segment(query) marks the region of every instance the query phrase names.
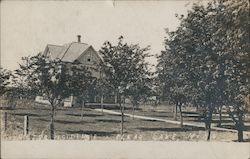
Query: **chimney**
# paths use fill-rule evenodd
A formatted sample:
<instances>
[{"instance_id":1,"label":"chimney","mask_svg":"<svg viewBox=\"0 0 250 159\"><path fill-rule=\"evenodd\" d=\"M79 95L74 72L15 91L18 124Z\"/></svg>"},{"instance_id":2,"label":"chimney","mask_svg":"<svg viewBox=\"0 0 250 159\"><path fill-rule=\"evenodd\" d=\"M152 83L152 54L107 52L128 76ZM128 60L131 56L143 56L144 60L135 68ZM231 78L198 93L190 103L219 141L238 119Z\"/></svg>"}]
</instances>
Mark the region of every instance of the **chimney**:
<instances>
[{"instance_id":1,"label":"chimney","mask_svg":"<svg viewBox=\"0 0 250 159\"><path fill-rule=\"evenodd\" d=\"M80 43L81 41L81 35L77 35L78 42Z\"/></svg>"}]
</instances>

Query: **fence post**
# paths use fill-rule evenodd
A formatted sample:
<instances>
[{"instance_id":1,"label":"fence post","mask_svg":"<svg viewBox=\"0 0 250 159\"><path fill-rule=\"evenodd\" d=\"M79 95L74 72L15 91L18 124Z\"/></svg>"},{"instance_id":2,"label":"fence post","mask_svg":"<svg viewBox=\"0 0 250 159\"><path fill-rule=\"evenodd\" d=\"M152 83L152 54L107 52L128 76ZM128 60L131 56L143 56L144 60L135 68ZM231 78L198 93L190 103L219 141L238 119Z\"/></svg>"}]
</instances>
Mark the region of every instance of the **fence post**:
<instances>
[{"instance_id":1,"label":"fence post","mask_svg":"<svg viewBox=\"0 0 250 159\"><path fill-rule=\"evenodd\" d=\"M8 123L7 124L8 120L7 122L8 116L7 112L4 112L4 131L7 131Z\"/></svg>"},{"instance_id":2,"label":"fence post","mask_svg":"<svg viewBox=\"0 0 250 159\"><path fill-rule=\"evenodd\" d=\"M29 117L30 116L26 115L24 117L24 134L25 136L28 135L29 131Z\"/></svg>"}]
</instances>

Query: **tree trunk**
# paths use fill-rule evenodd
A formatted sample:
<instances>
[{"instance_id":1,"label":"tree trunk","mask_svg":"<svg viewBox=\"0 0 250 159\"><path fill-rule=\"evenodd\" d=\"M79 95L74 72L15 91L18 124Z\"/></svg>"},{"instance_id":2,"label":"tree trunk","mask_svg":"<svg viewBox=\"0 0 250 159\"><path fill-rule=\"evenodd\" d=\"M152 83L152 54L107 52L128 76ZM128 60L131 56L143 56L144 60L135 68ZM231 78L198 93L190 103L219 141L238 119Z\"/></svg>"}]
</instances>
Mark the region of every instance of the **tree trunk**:
<instances>
[{"instance_id":1,"label":"tree trunk","mask_svg":"<svg viewBox=\"0 0 250 159\"><path fill-rule=\"evenodd\" d=\"M147 110L146 109L146 102L144 100L143 107L144 107L143 111Z\"/></svg>"},{"instance_id":2,"label":"tree trunk","mask_svg":"<svg viewBox=\"0 0 250 159\"><path fill-rule=\"evenodd\" d=\"M207 139L207 141L209 141L211 136L211 123L212 115L209 111L208 114L208 115L206 123L206 128L208 132Z\"/></svg>"},{"instance_id":3,"label":"tree trunk","mask_svg":"<svg viewBox=\"0 0 250 159\"><path fill-rule=\"evenodd\" d=\"M124 102L123 105L121 100L120 98L119 103L121 111L121 135L123 135L124 123Z\"/></svg>"},{"instance_id":4,"label":"tree trunk","mask_svg":"<svg viewBox=\"0 0 250 159\"><path fill-rule=\"evenodd\" d=\"M244 141L243 138L243 129L241 125L238 125L238 129L237 127L238 131L238 142L243 142Z\"/></svg>"},{"instance_id":5,"label":"tree trunk","mask_svg":"<svg viewBox=\"0 0 250 159\"><path fill-rule=\"evenodd\" d=\"M123 135L124 123L124 112L122 110L121 121L121 135Z\"/></svg>"},{"instance_id":6,"label":"tree trunk","mask_svg":"<svg viewBox=\"0 0 250 159\"><path fill-rule=\"evenodd\" d=\"M101 103L102 115L103 113L103 94L102 92L101 99Z\"/></svg>"},{"instance_id":7,"label":"tree trunk","mask_svg":"<svg viewBox=\"0 0 250 159\"><path fill-rule=\"evenodd\" d=\"M83 120L83 113L84 115L83 110L85 106L85 101L82 102L81 113L81 120Z\"/></svg>"},{"instance_id":8,"label":"tree trunk","mask_svg":"<svg viewBox=\"0 0 250 159\"><path fill-rule=\"evenodd\" d=\"M174 114L174 120L177 121L177 117L178 107L178 102L176 102L175 107L174 111L175 109Z\"/></svg>"},{"instance_id":9,"label":"tree trunk","mask_svg":"<svg viewBox=\"0 0 250 159\"><path fill-rule=\"evenodd\" d=\"M213 111L211 103L209 106L209 109L207 113L209 114L207 114L208 116L207 115L206 127L208 132L207 141L210 141L211 135L211 129L212 115Z\"/></svg>"},{"instance_id":10,"label":"tree trunk","mask_svg":"<svg viewBox=\"0 0 250 159\"><path fill-rule=\"evenodd\" d=\"M134 109L135 105L133 102L132 107L132 118L134 121L134 115L135 107Z\"/></svg>"},{"instance_id":11,"label":"tree trunk","mask_svg":"<svg viewBox=\"0 0 250 159\"><path fill-rule=\"evenodd\" d=\"M54 116L55 118L57 114L55 110L54 112ZM54 111L56 108L56 106L54 106Z\"/></svg>"},{"instance_id":12,"label":"tree trunk","mask_svg":"<svg viewBox=\"0 0 250 159\"><path fill-rule=\"evenodd\" d=\"M182 109L182 103L179 104L180 118L180 126L183 127L183 122Z\"/></svg>"},{"instance_id":13,"label":"tree trunk","mask_svg":"<svg viewBox=\"0 0 250 159\"><path fill-rule=\"evenodd\" d=\"M238 142L243 142L244 141L243 136L244 125L243 121L243 117L242 113L240 113L238 119L238 121L236 125L238 132Z\"/></svg>"},{"instance_id":14,"label":"tree trunk","mask_svg":"<svg viewBox=\"0 0 250 159\"><path fill-rule=\"evenodd\" d=\"M219 121L217 126L220 127L222 122L222 105L220 105L219 108Z\"/></svg>"},{"instance_id":15,"label":"tree trunk","mask_svg":"<svg viewBox=\"0 0 250 159\"><path fill-rule=\"evenodd\" d=\"M54 140L54 120L55 108L53 104L51 106L51 117L50 130L50 139L53 140Z\"/></svg>"},{"instance_id":16,"label":"tree trunk","mask_svg":"<svg viewBox=\"0 0 250 159\"><path fill-rule=\"evenodd\" d=\"M211 123L210 123L207 128L208 132L207 139L207 141L210 141L211 131Z\"/></svg>"},{"instance_id":17,"label":"tree trunk","mask_svg":"<svg viewBox=\"0 0 250 159\"><path fill-rule=\"evenodd\" d=\"M243 137L244 125L243 116L243 112L240 112L242 111L238 109L237 111L238 120L235 118L233 113L229 110L229 116L231 116L231 117L235 123L235 126L238 132L238 140L239 142L243 142L244 141Z\"/></svg>"}]
</instances>

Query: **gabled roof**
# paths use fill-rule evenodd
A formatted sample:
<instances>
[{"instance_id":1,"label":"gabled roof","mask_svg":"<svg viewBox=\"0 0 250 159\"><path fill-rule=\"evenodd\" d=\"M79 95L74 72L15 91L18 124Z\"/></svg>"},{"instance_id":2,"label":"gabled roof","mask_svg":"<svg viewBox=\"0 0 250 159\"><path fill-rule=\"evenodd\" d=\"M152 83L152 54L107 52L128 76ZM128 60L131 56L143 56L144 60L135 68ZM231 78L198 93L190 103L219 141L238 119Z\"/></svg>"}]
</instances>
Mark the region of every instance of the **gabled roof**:
<instances>
[{"instance_id":1,"label":"gabled roof","mask_svg":"<svg viewBox=\"0 0 250 159\"><path fill-rule=\"evenodd\" d=\"M71 43L71 44L65 52L65 53L62 58L63 61L72 62L79 58L81 54L82 55L90 46L90 45L83 43L78 43L75 42Z\"/></svg>"},{"instance_id":2,"label":"gabled roof","mask_svg":"<svg viewBox=\"0 0 250 159\"><path fill-rule=\"evenodd\" d=\"M73 62L77 59L83 54L86 53L84 52L90 48L91 48L94 50L92 46L85 43L76 42L72 42L61 46L59 45L54 45L48 44L44 52L44 55L49 56L51 57L49 58L56 59L56 58L60 59L65 62ZM103 61L102 57L95 51L102 61Z\"/></svg>"},{"instance_id":3,"label":"gabled roof","mask_svg":"<svg viewBox=\"0 0 250 159\"><path fill-rule=\"evenodd\" d=\"M58 58L58 57L62 51L63 47L62 49L62 46L48 44L46 49L44 50L48 49L48 51L44 52L48 54L49 54L52 59L54 59Z\"/></svg>"}]
</instances>

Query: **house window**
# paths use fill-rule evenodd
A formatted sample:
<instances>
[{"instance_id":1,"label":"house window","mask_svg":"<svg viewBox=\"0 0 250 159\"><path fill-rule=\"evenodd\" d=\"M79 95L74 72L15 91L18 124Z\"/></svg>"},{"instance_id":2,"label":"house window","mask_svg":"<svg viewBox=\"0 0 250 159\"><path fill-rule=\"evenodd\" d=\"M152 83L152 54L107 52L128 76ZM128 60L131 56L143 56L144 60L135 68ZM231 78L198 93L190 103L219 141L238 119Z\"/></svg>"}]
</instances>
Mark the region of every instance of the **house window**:
<instances>
[{"instance_id":1,"label":"house window","mask_svg":"<svg viewBox=\"0 0 250 159\"><path fill-rule=\"evenodd\" d=\"M88 58L87 61L90 62L90 58Z\"/></svg>"}]
</instances>

